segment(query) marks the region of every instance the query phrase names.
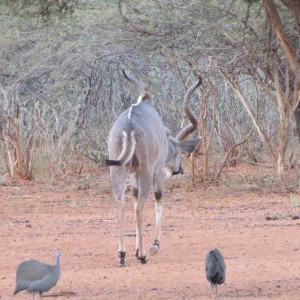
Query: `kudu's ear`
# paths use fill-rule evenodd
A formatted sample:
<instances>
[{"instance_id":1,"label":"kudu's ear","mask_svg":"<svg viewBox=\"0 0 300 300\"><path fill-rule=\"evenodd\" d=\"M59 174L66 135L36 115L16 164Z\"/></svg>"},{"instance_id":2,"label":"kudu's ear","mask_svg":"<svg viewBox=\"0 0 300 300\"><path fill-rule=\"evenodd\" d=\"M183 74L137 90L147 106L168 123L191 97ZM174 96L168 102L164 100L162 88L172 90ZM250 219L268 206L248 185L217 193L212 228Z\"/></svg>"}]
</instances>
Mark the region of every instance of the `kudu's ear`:
<instances>
[{"instance_id":1,"label":"kudu's ear","mask_svg":"<svg viewBox=\"0 0 300 300\"><path fill-rule=\"evenodd\" d=\"M197 139L192 139L179 142L180 147L181 151L189 154L195 151L196 147L199 143L200 142L200 138L195 138Z\"/></svg>"}]
</instances>

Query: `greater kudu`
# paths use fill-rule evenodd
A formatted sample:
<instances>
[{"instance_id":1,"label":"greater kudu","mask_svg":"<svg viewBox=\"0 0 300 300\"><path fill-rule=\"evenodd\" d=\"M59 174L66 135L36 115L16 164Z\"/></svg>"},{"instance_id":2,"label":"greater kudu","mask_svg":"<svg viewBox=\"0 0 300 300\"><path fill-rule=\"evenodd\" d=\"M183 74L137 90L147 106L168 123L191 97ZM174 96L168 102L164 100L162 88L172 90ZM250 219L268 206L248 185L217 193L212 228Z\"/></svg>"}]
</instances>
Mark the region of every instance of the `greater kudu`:
<instances>
[{"instance_id":1,"label":"greater kudu","mask_svg":"<svg viewBox=\"0 0 300 300\"><path fill-rule=\"evenodd\" d=\"M126 253L124 244L123 233L124 205L125 183L129 174L134 200L134 205L136 216L136 240L135 249L137 258L143 263L147 263L147 258L143 240L143 230L142 226L143 218L143 209L150 190L153 187L155 197L156 219L156 231L154 243L150 249L150 255L156 254L160 245L161 233L162 205L161 201L164 183L164 176L169 177L175 174L183 173L181 166L181 152L192 153L199 142L199 139L180 141L175 138L168 135L165 127L159 115L152 105L151 100L151 96L137 80L128 75L123 71L125 78L133 84L139 90L140 95L136 104L134 104L117 118L110 131L108 139L108 146L109 158L106 163L110 166L110 173L113 193L117 206L117 210L119 226L119 266L125 266L126 262L125 257ZM185 98L185 107L187 107L192 93L201 83L201 77L199 80L188 89ZM191 131L191 127L182 130L184 136Z\"/></svg>"}]
</instances>

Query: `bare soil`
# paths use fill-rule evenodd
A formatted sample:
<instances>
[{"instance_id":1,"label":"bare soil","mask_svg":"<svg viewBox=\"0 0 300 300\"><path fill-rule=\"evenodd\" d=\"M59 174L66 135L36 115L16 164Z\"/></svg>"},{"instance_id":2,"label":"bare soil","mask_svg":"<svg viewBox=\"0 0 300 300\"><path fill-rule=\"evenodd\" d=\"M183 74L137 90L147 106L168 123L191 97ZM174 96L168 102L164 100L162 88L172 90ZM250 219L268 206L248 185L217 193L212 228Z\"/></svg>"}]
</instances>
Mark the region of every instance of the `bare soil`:
<instances>
[{"instance_id":1,"label":"bare soil","mask_svg":"<svg viewBox=\"0 0 300 300\"><path fill-rule=\"evenodd\" d=\"M23 291L12 297L15 284L15 274L18 263L31 258L54 264L55 258L54 253L56 248L61 251L61 278L55 287L43 295L48 299L216 299L205 276L204 263L207 252L217 246L224 256L227 267L226 282L218 288L220 299L300 299L300 219L291 219L297 212L292 206L288 194L271 192L260 186L262 178L256 168L244 164L234 168L226 169L218 185L205 186L197 181L194 187L189 175L174 178L167 182L164 197L163 233L161 248L157 254L149 257L148 263L143 265L134 257L135 231L135 222L129 187L126 193L127 197L125 219L127 258L127 267L117 268L118 229L108 170L101 170L101 175L87 173L80 177L69 176L69 180L54 183L36 182L8 182L0 184L0 211L1 215L0 238L1 257L0 262L0 299L30 299L30 295ZM144 227L145 243L148 249L153 242L155 229L154 198L152 194L146 205L144 217Z\"/></svg>"}]
</instances>

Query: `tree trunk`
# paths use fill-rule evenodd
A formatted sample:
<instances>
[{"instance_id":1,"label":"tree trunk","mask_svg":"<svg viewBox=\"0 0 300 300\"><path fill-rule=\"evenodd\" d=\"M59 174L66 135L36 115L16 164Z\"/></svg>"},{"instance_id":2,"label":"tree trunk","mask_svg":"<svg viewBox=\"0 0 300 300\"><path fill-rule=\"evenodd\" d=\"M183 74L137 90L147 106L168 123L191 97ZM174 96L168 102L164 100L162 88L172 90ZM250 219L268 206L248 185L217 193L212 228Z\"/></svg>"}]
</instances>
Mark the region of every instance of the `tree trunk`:
<instances>
[{"instance_id":1,"label":"tree trunk","mask_svg":"<svg viewBox=\"0 0 300 300\"><path fill-rule=\"evenodd\" d=\"M206 92L203 92L202 95L202 101L200 105L200 134L203 150L203 169L205 180L207 180L208 176L208 150L207 143L206 128L206 124L207 104L207 96Z\"/></svg>"},{"instance_id":2,"label":"tree trunk","mask_svg":"<svg viewBox=\"0 0 300 300\"><path fill-rule=\"evenodd\" d=\"M300 142L300 103L299 103L294 113L295 120L296 124L296 128L295 132L298 138L299 144Z\"/></svg>"},{"instance_id":3,"label":"tree trunk","mask_svg":"<svg viewBox=\"0 0 300 300\"><path fill-rule=\"evenodd\" d=\"M279 181L283 180L284 176L285 156L286 151L288 142L288 136L290 124L289 120L290 118L288 114L284 115L280 117L284 119L280 121L280 128L279 139L277 147L277 155L276 170L277 178Z\"/></svg>"},{"instance_id":4,"label":"tree trunk","mask_svg":"<svg viewBox=\"0 0 300 300\"><path fill-rule=\"evenodd\" d=\"M32 162L33 152L35 148L35 137L34 133L24 142L21 129L19 123L19 119L10 119L6 118L7 122L2 127L2 135L4 148L3 148L9 176L13 179L22 178L20 179L32 180ZM23 145L26 144L26 146Z\"/></svg>"},{"instance_id":5,"label":"tree trunk","mask_svg":"<svg viewBox=\"0 0 300 300\"><path fill-rule=\"evenodd\" d=\"M281 21L276 7L273 0L263 0L264 5L266 13L279 41L287 59L291 69L295 75L298 82L300 79L300 61L292 44L284 29L283 25ZM300 11L300 6L295 4L295 6L298 18L300 14L299 9ZM286 3L293 2L300 2L295 0L293 1L286 1ZM290 9L294 6L291 6Z\"/></svg>"},{"instance_id":6,"label":"tree trunk","mask_svg":"<svg viewBox=\"0 0 300 300\"><path fill-rule=\"evenodd\" d=\"M277 148L277 153L276 172L278 180L282 180L284 177L284 162L285 156L289 135L290 124L292 111L292 102L294 94L289 88L289 84L286 84L285 89L279 78L279 66L275 61L272 71L273 73L276 92L276 97L279 115L280 119L279 128L279 132ZM289 75L289 65L286 66L285 78L288 83L290 79Z\"/></svg>"},{"instance_id":7,"label":"tree trunk","mask_svg":"<svg viewBox=\"0 0 300 300\"><path fill-rule=\"evenodd\" d=\"M10 143L8 134L7 134L6 130L3 130L4 151L5 159L7 164L7 168L9 173L9 175L11 178L15 178L16 174L15 173L15 169L14 167L15 163L14 159L14 155L11 143Z\"/></svg>"},{"instance_id":8,"label":"tree trunk","mask_svg":"<svg viewBox=\"0 0 300 300\"><path fill-rule=\"evenodd\" d=\"M296 53L296 45L293 45L289 38L284 29L281 21L276 7L273 0L263 0L264 5L266 13L278 39L288 61L290 67L295 76L294 89L295 87L295 94L298 92L300 83L300 62L299 58ZM293 15L295 24L299 34L300 34L300 0L281 0L289 9ZM300 102L295 104L295 109L294 113L296 124L296 133L300 143ZM295 97L294 102L298 100L297 99L296 94Z\"/></svg>"},{"instance_id":9,"label":"tree trunk","mask_svg":"<svg viewBox=\"0 0 300 300\"><path fill-rule=\"evenodd\" d=\"M209 149L212 137L214 131L215 121L216 99L216 89L214 85L209 81L207 86L204 86L202 93L202 101L200 105L200 121L199 136L200 134L203 150L203 171L205 180L207 180L209 175ZM208 100L210 96L211 102L211 128L209 132L207 127L207 110Z\"/></svg>"}]
</instances>

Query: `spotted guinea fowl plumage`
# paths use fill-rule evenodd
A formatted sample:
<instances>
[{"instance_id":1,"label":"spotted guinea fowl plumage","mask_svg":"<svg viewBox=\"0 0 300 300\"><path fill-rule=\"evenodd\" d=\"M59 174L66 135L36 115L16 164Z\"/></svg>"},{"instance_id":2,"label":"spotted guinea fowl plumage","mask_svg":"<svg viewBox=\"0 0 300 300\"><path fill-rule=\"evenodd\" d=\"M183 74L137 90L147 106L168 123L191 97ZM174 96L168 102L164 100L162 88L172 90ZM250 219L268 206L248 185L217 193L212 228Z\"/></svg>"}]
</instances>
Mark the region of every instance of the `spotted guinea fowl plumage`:
<instances>
[{"instance_id":1,"label":"spotted guinea fowl plumage","mask_svg":"<svg viewBox=\"0 0 300 300\"><path fill-rule=\"evenodd\" d=\"M211 283L212 292L214 287L216 288L216 295L217 293L217 285L224 283L225 279L225 275L226 267L224 259L220 251L216 248L212 250L207 254L205 262L206 276L207 280Z\"/></svg>"},{"instance_id":2,"label":"spotted guinea fowl plumage","mask_svg":"<svg viewBox=\"0 0 300 300\"><path fill-rule=\"evenodd\" d=\"M14 291L14 295L20 291L25 290L32 293L32 299L34 299L35 293L39 293L42 300L42 293L49 291L52 287L56 285L60 277L60 252L55 252L56 258L56 264L54 265L46 264L39 261L31 259L23 262L18 266L16 274L16 286Z\"/></svg>"}]
</instances>

